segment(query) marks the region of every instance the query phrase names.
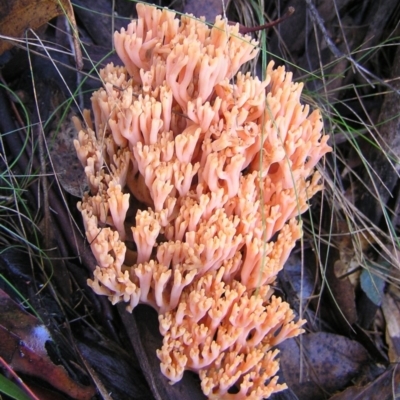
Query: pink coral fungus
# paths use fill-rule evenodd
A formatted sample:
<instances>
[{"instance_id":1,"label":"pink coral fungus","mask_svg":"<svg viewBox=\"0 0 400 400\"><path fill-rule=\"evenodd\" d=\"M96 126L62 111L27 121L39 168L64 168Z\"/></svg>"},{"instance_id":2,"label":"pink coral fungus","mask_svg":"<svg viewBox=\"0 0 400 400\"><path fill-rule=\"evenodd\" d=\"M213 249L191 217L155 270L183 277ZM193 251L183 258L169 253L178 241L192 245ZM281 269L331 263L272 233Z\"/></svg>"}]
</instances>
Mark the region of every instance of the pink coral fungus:
<instances>
[{"instance_id":1,"label":"pink coral fungus","mask_svg":"<svg viewBox=\"0 0 400 400\"><path fill-rule=\"evenodd\" d=\"M162 372L173 382L179 381L186 369L199 373L203 391L211 399L260 399L285 388L275 377L278 367L276 344L302 332L303 319L294 323L295 317L288 304L273 295L271 287L302 232L297 216L308 208L308 200L321 189L320 176L314 169L317 162L330 148L321 133L322 123L319 111L311 112L299 102L303 84L292 82L292 74L269 63L264 81L238 71L241 65L255 57L258 51L256 42L218 17L213 28L189 16L177 19L173 12L138 3L138 18L115 35L115 47L125 66L107 65L100 73L104 86L92 95L94 125L88 112L84 114L85 126L75 119L79 134L74 146L88 178L90 190L79 204L89 242L98 264L89 284L98 295L107 295L112 303L126 302L129 312L139 303L149 304L158 311L163 344L158 352Z\"/></svg>"}]
</instances>

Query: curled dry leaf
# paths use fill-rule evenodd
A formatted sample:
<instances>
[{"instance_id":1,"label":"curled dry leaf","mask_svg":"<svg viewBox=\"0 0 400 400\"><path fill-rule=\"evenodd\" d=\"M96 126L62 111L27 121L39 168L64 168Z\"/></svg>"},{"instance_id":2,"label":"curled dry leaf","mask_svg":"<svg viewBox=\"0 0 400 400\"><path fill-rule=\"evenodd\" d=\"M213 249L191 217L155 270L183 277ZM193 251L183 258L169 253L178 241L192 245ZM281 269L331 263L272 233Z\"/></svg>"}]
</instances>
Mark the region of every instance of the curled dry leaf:
<instances>
[{"instance_id":1,"label":"curled dry leaf","mask_svg":"<svg viewBox=\"0 0 400 400\"><path fill-rule=\"evenodd\" d=\"M93 386L84 386L72 380L64 368L54 364L49 357L45 348L46 342L52 340L49 332L43 324L35 317L27 313L4 292L0 288L0 308L2 311L0 314L0 356L17 372L37 377L47 382L55 388L78 400L83 400L90 399L95 393Z\"/></svg>"}]
</instances>

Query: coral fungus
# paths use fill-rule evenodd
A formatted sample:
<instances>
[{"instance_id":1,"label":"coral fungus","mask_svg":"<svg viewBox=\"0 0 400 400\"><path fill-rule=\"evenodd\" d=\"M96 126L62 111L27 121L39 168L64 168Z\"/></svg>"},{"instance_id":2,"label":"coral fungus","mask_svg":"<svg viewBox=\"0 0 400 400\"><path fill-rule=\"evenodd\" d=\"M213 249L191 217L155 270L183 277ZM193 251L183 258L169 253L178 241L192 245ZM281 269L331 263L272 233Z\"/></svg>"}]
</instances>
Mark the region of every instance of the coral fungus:
<instances>
[{"instance_id":1,"label":"coral fungus","mask_svg":"<svg viewBox=\"0 0 400 400\"><path fill-rule=\"evenodd\" d=\"M115 35L115 48L125 66L107 65L100 73L104 86L92 95L94 125L87 111L84 126L75 119L79 135L75 143L78 156L85 169L90 189L78 206L82 214L88 239L98 264L89 284L97 294L108 296L112 303L126 302L129 312L139 303L149 304L158 311L163 344L158 352L162 372L173 382L179 381L186 369L199 373L203 391L210 398L263 398L286 387L275 378L278 367L276 343L302 333L303 320L297 321L289 305L273 295L271 287L302 232L297 216L308 208L308 201L321 187L319 174L313 170L317 162L330 148L322 131L320 111L311 112L299 102L303 84L292 82L292 75L281 66L274 70L272 61L268 66L265 81L238 71L240 66L257 55L257 43L218 17L211 29L202 21L185 15L178 20L173 12L138 3L138 18ZM229 393L234 386L237 394Z\"/></svg>"}]
</instances>

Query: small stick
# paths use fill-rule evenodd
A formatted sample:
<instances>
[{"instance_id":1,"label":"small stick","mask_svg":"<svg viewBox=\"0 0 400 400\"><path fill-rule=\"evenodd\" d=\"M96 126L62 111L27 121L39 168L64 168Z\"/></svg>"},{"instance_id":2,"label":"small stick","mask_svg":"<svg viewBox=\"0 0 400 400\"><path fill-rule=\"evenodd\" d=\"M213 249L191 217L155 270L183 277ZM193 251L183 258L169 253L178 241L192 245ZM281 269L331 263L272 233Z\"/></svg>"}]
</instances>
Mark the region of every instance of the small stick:
<instances>
[{"instance_id":1,"label":"small stick","mask_svg":"<svg viewBox=\"0 0 400 400\"><path fill-rule=\"evenodd\" d=\"M256 32L262 30L269 29L279 24L291 16L295 11L294 7L289 7L287 12L281 17L273 21L259 26L249 27L244 26L239 24L239 33L244 34ZM228 22L230 26L231 25L235 25L237 23L232 22Z\"/></svg>"}]
</instances>

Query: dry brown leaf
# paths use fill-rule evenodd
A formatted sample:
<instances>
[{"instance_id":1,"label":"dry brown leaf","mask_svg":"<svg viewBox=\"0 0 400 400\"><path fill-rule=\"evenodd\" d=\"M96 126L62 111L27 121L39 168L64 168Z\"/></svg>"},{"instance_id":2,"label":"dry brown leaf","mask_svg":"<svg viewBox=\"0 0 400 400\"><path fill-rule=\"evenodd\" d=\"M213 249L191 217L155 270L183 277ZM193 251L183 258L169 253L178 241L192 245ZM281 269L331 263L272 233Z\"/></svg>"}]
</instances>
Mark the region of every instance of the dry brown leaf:
<instances>
[{"instance_id":1,"label":"dry brown leaf","mask_svg":"<svg viewBox=\"0 0 400 400\"><path fill-rule=\"evenodd\" d=\"M329 293L333 305L331 310L337 319L343 323L343 328L347 329L346 324L351 325L357 322L357 314L355 288L347 275L339 278L335 275L342 269L344 269L342 261L338 260L334 261L332 258L329 262L329 266L326 272L327 280L329 284Z\"/></svg>"},{"instance_id":2,"label":"dry brown leaf","mask_svg":"<svg viewBox=\"0 0 400 400\"><path fill-rule=\"evenodd\" d=\"M400 360L400 312L399 303L390 293L384 294L382 305L382 310L385 317L386 323L386 332L385 336L389 349L388 353L389 359L391 363L398 363Z\"/></svg>"},{"instance_id":3,"label":"dry brown leaf","mask_svg":"<svg viewBox=\"0 0 400 400\"><path fill-rule=\"evenodd\" d=\"M362 400L366 399L371 400L381 400L398 399L400 394L399 388L400 382L400 371L396 366L392 366L385 371L385 372L372 382L364 386L358 387L354 386L347 389L342 392L337 394L330 398L330 400Z\"/></svg>"},{"instance_id":4,"label":"dry brown leaf","mask_svg":"<svg viewBox=\"0 0 400 400\"><path fill-rule=\"evenodd\" d=\"M65 191L76 197L82 198L84 192L88 190L86 176L77 157L73 142L77 135L76 129L71 122L71 118L67 117L61 125L61 129L57 133L56 140L50 145L50 152L54 168L61 185Z\"/></svg>"},{"instance_id":5,"label":"dry brown leaf","mask_svg":"<svg viewBox=\"0 0 400 400\"><path fill-rule=\"evenodd\" d=\"M31 29L35 30L53 18L60 15L66 15L73 26L76 27L75 19L72 6L69 0L14 0L12 1L4 1L0 2L0 35L15 38L23 37L26 30ZM0 54L14 46L12 42L4 39L0 39ZM77 60L77 67L80 68L82 62L79 47L75 41L75 49Z\"/></svg>"},{"instance_id":6,"label":"dry brown leaf","mask_svg":"<svg viewBox=\"0 0 400 400\"><path fill-rule=\"evenodd\" d=\"M353 379L358 377L363 369L367 369L369 361L368 353L361 344L344 336L328 333L321 332L303 335L301 338L301 347L299 340L290 339L286 341L279 346L280 350L281 368L285 381L299 399L316 399L325 398L326 393L333 393L344 388L351 383ZM300 378L300 355L302 359L302 381Z\"/></svg>"},{"instance_id":7,"label":"dry brown leaf","mask_svg":"<svg viewBox=\"0 0 400 400\"><path fill-rule=\"evenodd\" d=\"M27 313L4 292L0 288L0 356L17 372L37 377L47 382L52 386L78 400L89 400L95 393L93 386L83 386L72 380L64 368L53 363L49 357L45 346L47 341L51 341L51 337L46 327L35 317Z\"/></svg>"}]
</instances>

